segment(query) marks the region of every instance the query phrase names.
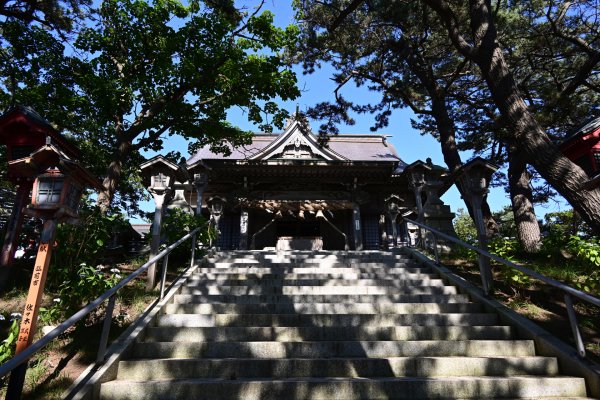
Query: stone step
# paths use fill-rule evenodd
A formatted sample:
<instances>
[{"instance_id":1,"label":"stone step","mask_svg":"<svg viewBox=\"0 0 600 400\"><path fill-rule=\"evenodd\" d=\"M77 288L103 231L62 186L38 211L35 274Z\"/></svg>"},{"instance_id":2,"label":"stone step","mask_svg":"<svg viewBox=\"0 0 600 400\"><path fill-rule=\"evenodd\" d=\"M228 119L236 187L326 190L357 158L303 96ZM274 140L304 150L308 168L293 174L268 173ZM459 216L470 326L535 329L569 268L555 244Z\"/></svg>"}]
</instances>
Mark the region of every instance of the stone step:
<instances>
[{"instance_id":1,"label":"stone step","mask_svg":"<svg viewBox=\"0 0 600 400\"><path fill-rule=\"evenodd\" d=\"M245 262L239 262L217 261L209 263L208 267L220 269L227 268L240 268L259 267L275 269L296 268L326 268L330 269L343 268L410 268L415 268L418 264L413 261L394 261L364 262L358 261L354 262L350 261L343 262L335 261L307 262L297 261L299 262L278 262L266 261L254 262L247 261Z\"/></svg>"},{"instance_id":2,"label":"stone step","mask_svg":"<svg viewBox=\"0 0 600 400\"><path fill-rule=\"evenodd\" d=\"M207 258L208 261L233 260L280 260L284 261L295 260L303 261L310 260L314 260L318 261L325 260L331 261L342 260L383 260L387 261L396 260L402 260L413 261L410 256L377 252L369 253L365 252L353 253L320 252L279 252L275 253L255 252L249 252L235 253L231 252L223 253L218 253L213 256Z\"/></svg>"},{"instance_id":3,"label":"stone step","mask_svg":"<svg viewBox=\"0 0 600 400\"><path fill-rule=\"evenodd\" d=\"M445 285L443 279L396 279L392 278L380 279L328 279L324 278L316 279L241 279L229 279L225 279L203 280L199 279L189 280L185 285L190 288L199 287L224 286L257 286L265 288L270 287L299 286L305 286L309 287L320 286L337 287L341 286L352 287L377 286L382 287L395 287L400 288L409 287L428 286L441 287Z\"/></svg>"},{"instance_id":4,"label":"stone step","mask_svg":"<svg viewBox=\"0 0 600 400\"><path fill-rule=\"evenodd\" d=\"M405 272L393 274L383 271L367 273L347 272L332 271L325 273L320 272L316 273L305 272L289 273L284 272L276 273L235 273L223 271L213 272L202 272L195 271L189 278L190 282L197 280L220 280L224 279L245 280L258 280L271 279L275 280L298 279L346 279L350 280L365 279L435 279L439 277L435 274L431 273L409 273Z\"/></svg>"},{"instance_id":5,"label":"stone step","mask_svg":"<svg viewBox=\"0 0 600 400\"><path fill-rule=\"evenodd\" d=\"M238 266L234 267L224 267L220 268L203 266L196 269L195 274L211 273L218 274L287 274L316 274L320 275L350 273L373 274L383 275L387 277L397 275L401 276L407 273L426 274L432 274L432 269L425 267L413 267L387 268L379 267L375 268L369 267L339 267L335 268L301 267L296 267L292 266L286 267L270 268L262 266L252 266L245 267Z\"/></svg>"},{"instance_id":6,"label":"stone step","mask_svg":"<svg viewBox=\"0 0 600 400\"><path fill-rule=\"evenodd\" d=\"M371 294L376 295L399 294L457 294L457 289L453 286L445 286L437 287L433 286L413 287L405 287L399 288L393 287L371 286L288 286L280 287L226 286L211 286L201 287L185 286L181 288L180 294L221 294L244 295L267 295L271 294L292 295L366 295Z\"/></svg>"},{"instance_id":7,"label":"stone step","mask_svg":"<svg viewBox=\"0 0 600 400\"><path fill-rule=\"evenodd\" d=\"M532 340L508 340L502 341L488 340L430 341L421 340L417 341L314 341L292 342L203 342L199 343L177 342L141 342L135 343L131 357L140 359L175 358L308 358L356 357L367 358L444 356L459 357L526 357L535 355L534 344Z\"/></svg>"},{"instance_id":8,"label":"stone step","mask_svg":"<svg viewBox=\"0 0 600 400\"><path fill-rule=\"evenodd\" d=\"M444 377L440 378L424 377L381 378L377 379L361 378L297 378L265 380L251 379L226 380L220 379L186 379L171 381L113 381L102 384L100 395L107 399L151 400L156 399L166 400L177 399L229 399L260 400L301 399L321 400L344 399L445 399L522 398L539 399L543 397L553 397L563 399L570 397L585 397L585 384L583 378L560 377L517 376L515 377Z\"/></svg>"},{"instance_id":9,"label":"stone step","mask_svg":"<svg viewBox=\"0 0 600 400\"><path fill-rule=\"evenodd\" d=\"M255 304L259 303L280 304L307 303L353 303L393 304L398 303L417 303L421 302L426 303L434 302L445 303L465 303L470 301L468 295L462 294L416 294L356 295L352 294L340 295L284 295L280 294L270 295L260 295L206 294L176 294L173 301L180 304L195 303L215 302L237 304Z\"/></svg>"},{"instance_id":10,"label":"stone step","mask_svg":"<svg viewBox=\"0 0 600 400\"><path fill-rule=\"evenodd\" d=\"M508 326L428 326L413 325L409 326L375 327L362 326L354 327L345 326L341 327L201 327L192 328L150 327L146 329L144 341L170 342L235 341L277 341L286 342L306 340L310 341L353 340L377 340L390 341L413 340L468 340L472 339L489 340L506 340L514 338L512 328Z\"/></svg>"},{"instance_id":11,"label":"stone step","mask_svg":"<svg viewBox=\"0 0 600 400\"><path fill-rule=\"evenodd\" d=\"M311 272L315 273L332 272L374 272L387 271L391 273L407 272L431 272L431 269L426 267L420 267L416 264L369 264L347 265L343 264L335 265L309 265L300 263L298 264L248 264L216 263L201 266L198 271L210 270L211 272L231 271L244 273L245 272L251 273L256 272L272 273L281 272Z\"/></svg>"},{"instance_id":12,"label":"stone step","mask_svg":"<svg viewBox=\"0 0 600 400\"><path fill-rule=\"evenodd\" d=\"M530 357L409 357L305 359L299 358L277 359L168 359L121 361L119 365L117 379L148 380L208 378L238 379L243 378L266 378L313 377L316 373L320 377L381 377L426 376L432 377L472 375L479 376L542 375L553 376L558 375L558 363L556 358L532 356Z\"/></svg>"},{"instance_id":13,"label":"stone step","mask_svg":"<svg viewBox=\"0 0 600 400\"><path fill-rule=\"evenodd\" d=\"M165 307L166 314L224 314L228 313L243 314L356 314L409 314L413 313L426 314L449 313L477 313L482 311L481 305L476 303L454 303L450 304L430 303L409 303L387 304L359 303L314 303L304 304L300 303L292 304L252 304L248 305L240 304L214 303L210 304L170 304Z\"/></svg>"},{"instance_id":14,"label":"stone step","mask_svg":"<svg viewBox=\"0 0 600 400\"><path fill-rule=\"evenodd\" d=\"M469 325L497 325L498 321L497 315L492 313L449 313L445 314L363 314L341 315L335 314L331 315L317 314L253 314L245 315L223 314L202 315L196 314L169 314L157 316L156 326L187 327L234 326L315 326L319 327L332 326L394 326L417 325L433 325L437 326L454 325L460 326Z\"/></svg>"}]
</instances>

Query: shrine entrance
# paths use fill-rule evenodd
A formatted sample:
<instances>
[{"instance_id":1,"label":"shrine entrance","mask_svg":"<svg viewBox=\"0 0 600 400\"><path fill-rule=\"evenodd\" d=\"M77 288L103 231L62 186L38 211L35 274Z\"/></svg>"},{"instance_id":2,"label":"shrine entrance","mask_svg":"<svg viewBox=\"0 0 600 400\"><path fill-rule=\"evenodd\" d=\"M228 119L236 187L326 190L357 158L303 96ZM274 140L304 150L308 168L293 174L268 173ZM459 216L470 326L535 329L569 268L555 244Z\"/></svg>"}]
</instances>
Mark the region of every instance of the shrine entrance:
<instances>
[{"instance_id":1,"label":"shrine entrance","mask_svg":"<svg viewBox=\"0 0 600 400\"><path fill-rule=\"evenodd\" d=\"M195 193L191 193L189 203L195 205L196 213L217 222L220 234L215 244L219 249L288 250L368 250L383 249L399 245L397 233L401 232L399 210L415 210L422 219L445 232L452 232L452 214L447 206L435 200L446 189L440 186L446 170L431 163L419 161L409 165L403 162L384 135L337 135L322 144L305 123L296 118L291 118L282 134L255 134L251 144L231 149L231 154L216 154L207 145L187 161L188 174L194 177ZM214 215L210 199L221 199L221 207ZM429 182L426 186L425 171Z\"/></svg>"},{"instance_id":2,"label":"shrine entrance","mask_svg":"<svg viewBox=\"0 0 600 400\"><path fill-rule=\"evenodd\" d=\"M352 234L348 232L351 228L349 221L351 210L340 209L333 211L306 211L301 208L294 211L285 206L285 211L278 209L273 210L258 208L248 210L250 222L248 229L251 249L275 249L280 251L291 250L347 250Z\"/></svg>"}]
</instances>

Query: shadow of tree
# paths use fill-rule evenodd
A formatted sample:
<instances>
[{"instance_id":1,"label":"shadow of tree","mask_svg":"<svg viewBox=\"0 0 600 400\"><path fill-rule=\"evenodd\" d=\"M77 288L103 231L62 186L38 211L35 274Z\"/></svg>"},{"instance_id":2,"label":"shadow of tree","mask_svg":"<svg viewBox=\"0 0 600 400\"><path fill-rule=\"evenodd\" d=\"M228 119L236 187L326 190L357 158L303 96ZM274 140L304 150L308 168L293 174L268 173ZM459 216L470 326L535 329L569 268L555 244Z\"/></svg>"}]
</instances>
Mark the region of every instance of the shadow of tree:
<instances>
[{"instance_id":1,"label":"shadow of tree","mask_svg":"<svg viewBox=\"0 0 600 400\"><path fill-rule=\"evenodd\" d=\"M155 398L325 399L342 398L434 398L512 396L531 393L520 390L523 385L543 386L544 378L508 378L512 375L556 374L557 368L550 359L536 358L533 366L524 359L535 353L531 341L515 341L511 328L499 324L497 315L486 312L429 271L402 257L380 252L296 252L282 253L250 251L222 253L208 268L200 268L152 327L147 328L144 341L135 344L132 359L121 362L118 375L129 388L122 393L132 399L143 388Z\"/></svg>"}]
</instances>

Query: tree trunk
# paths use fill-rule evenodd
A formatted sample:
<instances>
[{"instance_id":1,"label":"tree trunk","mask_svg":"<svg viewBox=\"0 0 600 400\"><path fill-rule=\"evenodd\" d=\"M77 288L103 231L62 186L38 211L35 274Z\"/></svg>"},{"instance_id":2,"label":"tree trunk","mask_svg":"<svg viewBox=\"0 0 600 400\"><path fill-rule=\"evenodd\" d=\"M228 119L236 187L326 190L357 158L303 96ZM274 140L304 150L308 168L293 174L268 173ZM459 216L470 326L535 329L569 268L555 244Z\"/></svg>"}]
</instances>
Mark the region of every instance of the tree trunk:
<instances>
[{"instance_id":1,"label":"tree trunk","mask_svg":"<svg viewBox=\"0 0 600 400\"><path fill-rule=\"evenodd\" d=\"M103 213L107 212L114 198L123 170L123 161L130 155L131 147L131 143L125 140L119 140L117 149L107 170L107 175L103 181L104 191L99 194L97 201L97 203Z\"/></svg>"},{"instance_id":2,"label":"tree trunk","mask_svg":"<svg viewBox=\"0 0 600 400\"><path fill-rule=\"evenodd\" d=\"M421 82L429 94L431 99L431 114L435 120L440 137L441 150L446 164L450 172L454 172L463 164L456 145L455 124L448 111L445 94L436 81L431 68L427 67L426 61L419 59L411 47L407 62L409 67ZM498 230L498 226L492 215L487 198L484 198L481 205L483 218L486 230L486 237L491 238ZM466 206L470 217L474 220L473 206L465 188L463 188L460 182L456 182L457 188Z\"/></svg>"},{"instance_id":3,"label":"tree trunk","mask_svg":"<svg viewBox=\"0 0 600 400\"><path fill-rule=\"evenodd\" d=\"M582 187L589 178L583 170L564 156L550 140L545 131L530 112L515 82L497 42L497 35L492 19L490 0L470 0L471 27L477 47L472 54L472 59L479 67L490 89L494 102L498 108L511 134L510 140L513 144L518 143L522 155L574 208L595 232L600 232L600 189L587 190Z\"/></svg>"},{"instance_id":4,"label":"tree trunk","mask_svg":"<svg viewBox=\"0 0 600 400\"><path fill-rule=\"evenodd\" d=\"M509 182L509 187L514 218L517 230L518 241L525 252L532 254L539 252L541 245L540 227L539 226L532 201L533 195L530 185L530 175L527 170L523 158L511 152L509 162L508 176Z\"/></svg>"},{"instance_id":5,"label":"tree trunk","mask_svg":"<svg viewBox=\"0 0 600 400\"><path fill-rule=\"evenodd\" d=\"M448 113L447 107L444 99L439 99L432 95L432 114L436 122L440 136L441 149L444 157L445 162L450 171L453 172L461 166L462 162L456 144L454 124ZM498 226L492 214L487 197L482 199L481 207L484 223L486 230L486 237L491 238L498 230ZM466 189L462 187L462 185L459 180L456 184L458 190L467 208L469 215L474 219L473 207Z\"/></svg>"}]
</instances>

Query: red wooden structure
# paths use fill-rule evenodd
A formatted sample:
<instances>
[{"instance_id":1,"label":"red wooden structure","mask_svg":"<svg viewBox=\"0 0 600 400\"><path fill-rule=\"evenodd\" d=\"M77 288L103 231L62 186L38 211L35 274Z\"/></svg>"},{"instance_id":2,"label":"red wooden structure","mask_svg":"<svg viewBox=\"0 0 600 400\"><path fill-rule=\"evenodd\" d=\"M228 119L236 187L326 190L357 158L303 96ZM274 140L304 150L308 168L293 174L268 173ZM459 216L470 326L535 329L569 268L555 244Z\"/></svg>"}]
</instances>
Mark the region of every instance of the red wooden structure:
<instances>
[{"instance_id":1,"label":"red wooden structure","mask_svg":"<svg viewBox=\"0 0 600 400\"><path fill-rule=\"evenodd\" d=\"M0 117L0 145L7 145L7 161L9 162L27 157L36 150L45 145L47 136L60 148L61 153L68 159L76 159L80 154L79 150L71 144L55 129L51 125L32 109L24 106L15 106ZM23 217L22 208L27 204L35 176L23 175L21 171L13 168L8 165L8 179L17 186L17 193L13 209L7 225L7 229L0 259L0 267L10 266L13 261ZM0 288L7 277L0 271Z\"/></svg>"},{"instance_id":2,"label":"red wooden structure","mask_svg":"<svg viewBox=\"0 0 600 400\"><path fill-rule=\"evenodd\" d=\"M594 177L600 174L600 118L596 118L588 123L564 140L560 145L561 151L572 161L576 163L585 170L590 177Z\"/></svg>"}]
</instances>

